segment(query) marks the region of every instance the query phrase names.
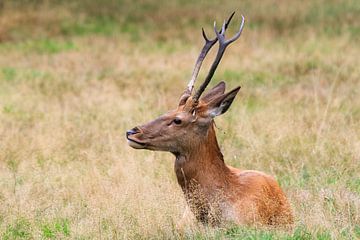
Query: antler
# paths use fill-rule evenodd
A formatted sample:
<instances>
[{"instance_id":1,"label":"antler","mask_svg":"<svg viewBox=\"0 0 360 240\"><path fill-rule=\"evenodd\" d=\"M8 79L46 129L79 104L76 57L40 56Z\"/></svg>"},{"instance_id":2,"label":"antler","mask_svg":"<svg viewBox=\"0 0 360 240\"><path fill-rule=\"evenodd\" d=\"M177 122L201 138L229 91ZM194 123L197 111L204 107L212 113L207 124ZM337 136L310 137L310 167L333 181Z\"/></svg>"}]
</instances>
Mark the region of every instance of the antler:
<instances>
[{"instance_id":1,"label":"antler","mask_svg":"<svg viewBox=\"0 0 360 240\"><path fill-rule=\"evenodd\" d=\"M215 37L214 39L209 40L207 37L205 32L203 28L202 29L202 34L205 40L205 43L195 64L191 79L188 84L187 88L185 92L189 94L191 94L192 91L197 77L203 61L205 58L207 54L212 47L217 41L219 37ZM228 19L224 24L221 30L220 34L224 34L231 20L235 13L236 12L233 12ZM217 33L216 29L215 32Z\"/></svg>"},{"instance_id":2,"label":"antler","mask_svg":"<svg viewBox=\"0 0 360 240\"><path fill-rule=\"evenodd\" d=\"M219 41L219 48L215 59L204 82L203 83L195 94L193 98L195 106L198 102L198 100L201 95L211 80L220 61L228 45L229 45L240 37L241 34L243 29L245 20L243 14L242 16L242 20L239 31L233 37L228 40L225 40L225 32L228 22L226 24L224 20L224 22L222 26L221 32L218 32L216 28L216 22L214 22L214 30L216 34ZM231 18L233 15L232 13Z\"/></svg>"}]
</instances>

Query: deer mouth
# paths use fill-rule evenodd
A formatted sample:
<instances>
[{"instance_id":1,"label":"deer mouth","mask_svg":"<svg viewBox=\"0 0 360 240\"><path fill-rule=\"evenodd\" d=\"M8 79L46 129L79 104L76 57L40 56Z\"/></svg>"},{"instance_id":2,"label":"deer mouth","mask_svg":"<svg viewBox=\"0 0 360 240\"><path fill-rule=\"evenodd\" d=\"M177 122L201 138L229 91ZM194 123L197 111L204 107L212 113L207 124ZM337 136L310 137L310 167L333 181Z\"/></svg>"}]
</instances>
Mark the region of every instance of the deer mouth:
<instances>
[{"instance_id":1,"label":"deer mouth","mask_svg":"<svg viewBox=\"0 0 360 240\"><path fill-rule=\"evenodd\" d=\"M139 128L136 127L126 132L126 135L127 141L129 145L130 146L136 149L141 149L145 148L146 144L137 140L134 139L135 135L136 135L141 132L140 131Z\"/></svg>"},{"instance_id":2,"label":"deer mouth","mask_svg":"<svg viewBox=\"0 0 360 240\"><path fill-rule=\"evenodd\" d=\"M136 149L141 149L145 148L146 144L129 138L130 137L127 137L127 141L129 145L130 146Z\"/></svg>"}]
</instances>

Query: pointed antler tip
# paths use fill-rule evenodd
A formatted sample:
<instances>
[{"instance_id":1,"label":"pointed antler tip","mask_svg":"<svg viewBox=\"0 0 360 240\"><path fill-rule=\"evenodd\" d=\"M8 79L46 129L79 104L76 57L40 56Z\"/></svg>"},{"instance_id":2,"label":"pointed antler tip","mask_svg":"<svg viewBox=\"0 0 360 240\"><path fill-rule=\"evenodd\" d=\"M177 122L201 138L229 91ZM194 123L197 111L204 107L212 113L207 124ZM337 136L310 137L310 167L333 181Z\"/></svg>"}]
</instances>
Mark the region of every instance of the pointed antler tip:
<instances>
[{"instance_id":1,"label":"pointed antler tip","mask_svg":"<svg viewBox=\"0 0 360 240\"><path fill-rule=\"evenodd\" d=\"M202 28L202 33L203 37L207 43L209 40L210 39L208 39L206 34L204 28Z\"/></svg>"},{"instance_id":2,"label":"pointed antler tip","mask_svg":"<svg viewBox=\"0 0 360 240\"><path fill-rule=\"evenodd\" d=\"M240 32L241 32L244 26L245 22L245 18L242 14L241 17L242 15L242 21L240 27Z\"/></svg>"}]
</instances>

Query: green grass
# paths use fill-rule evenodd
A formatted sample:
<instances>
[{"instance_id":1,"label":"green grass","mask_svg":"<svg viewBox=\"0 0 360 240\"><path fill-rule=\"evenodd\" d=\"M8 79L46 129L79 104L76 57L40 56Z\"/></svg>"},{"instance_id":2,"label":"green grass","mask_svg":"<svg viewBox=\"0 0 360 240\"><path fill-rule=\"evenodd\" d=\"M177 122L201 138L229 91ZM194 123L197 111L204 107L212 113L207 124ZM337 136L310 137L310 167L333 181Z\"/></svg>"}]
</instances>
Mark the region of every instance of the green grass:
<instances>
[{"instance_id":1,"label":"green grass","mask_svg":"<svg viewBox=\"0 0 360 240\"><path fill-rule=\"evenodd\" d=\"M6 67L2 69L2 79L4 79L6 81L10 82L14 80L16 76L16 70L14 68L8 67Z\"/></svg>"},{"instance_id":2,"label":"green grass","mask_svg":"<svg viewBox=\"0 0 360 240\"><path fill-rule=\"evenodd\" d=\"M65 219L58 219L53 222L46 223L41 225L42 235L44 238L49 239L57 239L61 236L65 237L69 237L71 233L69 225L69 221Z\"/></svg>"},{"instance_id":3,"label":"green grass","mask_svg":"<svg viewBox=\"0 0 360 240\"><path fill-rule=\"evenodd\" d=\"M28 239L32 238L31 229L31 224L26 220L22 218L19 219L14 222L14 223L7 226L4 233L3 233L1 237L5 240L18 239Z\"/></svg>"},{"instance_id":4,"label":"green grass","mask_svg":"<svg viewBox=\"0 0 360 240\"><path fill-rule=\"evenodd\" d=\"M49 54L54 54L62 52L64 52L72 50L76 50L76 46L74 44L71 40L67 40L65 41L46 38L44 39L39 39L23 41L16 43L6 43L2 45L0 45L0 51L4 52L6 51L10 51L15 49L17 50L21 50L25 53Z\"/></svg>"}]
</instances>

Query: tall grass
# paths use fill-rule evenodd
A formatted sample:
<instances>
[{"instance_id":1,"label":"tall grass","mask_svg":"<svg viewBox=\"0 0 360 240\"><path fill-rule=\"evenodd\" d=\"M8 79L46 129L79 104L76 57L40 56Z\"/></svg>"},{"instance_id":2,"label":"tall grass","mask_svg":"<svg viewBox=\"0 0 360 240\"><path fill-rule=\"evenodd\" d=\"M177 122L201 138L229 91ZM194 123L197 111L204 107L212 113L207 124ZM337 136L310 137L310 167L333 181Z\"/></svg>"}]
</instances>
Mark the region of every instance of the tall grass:
<instances>
[{"instance_id":1,"label":"tall grass","mask_svg":"<svg viewBox=\"0 0 360 240\"><path fill-rule=\"evenodd\" d=\"M1 239L117 239L160 238L221 239L360 239L360 67L359 22L360 5L357 0L331 1L232 1L222 4L211 1L102 1L16 1L5 1L1 6L0 25L0 233ZM124 136L126 130L145 122L174 107L189 78L193 65L202 43L200 28L204 26L210 36L213 20L221 21L233 10L243 13L247 20L242 39L228 50L215 76L212 85L224 79L230 89L240 84L242 88L230 111L217 120L217 133L227 164L240 168L260 170L275 176L289 197L296 220L294 228L288 231L273 229L230 226L222 229L205 228L192 220L183 231L176 228L186 204L173 172L174 157L166 153L133 150L127 146ZM205 70L200 73L199 81L204 78ZM203 68L208 68L212 54Z\"/></svg>"}]
</instances>

